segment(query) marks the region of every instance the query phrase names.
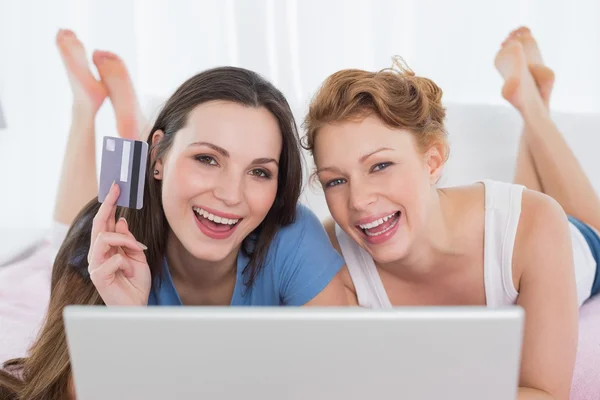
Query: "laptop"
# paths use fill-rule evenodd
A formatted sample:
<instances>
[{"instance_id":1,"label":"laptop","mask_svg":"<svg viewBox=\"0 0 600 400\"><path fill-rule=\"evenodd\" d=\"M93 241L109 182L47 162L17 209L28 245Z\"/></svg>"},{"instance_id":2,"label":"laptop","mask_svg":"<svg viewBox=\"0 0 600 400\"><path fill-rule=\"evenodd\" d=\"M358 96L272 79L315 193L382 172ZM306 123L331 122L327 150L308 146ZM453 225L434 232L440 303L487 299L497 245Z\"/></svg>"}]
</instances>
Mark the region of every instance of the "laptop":
<instances>
[{"instance_id":1,"label":"laptop","mask_svg":"<svg viewBox=\"0 0 600 400\"><path fill-rule=\"evenodd\" d=\"M64 318L75 386L78 400L113 399L135 400L194 399L261 400L412 399L503 400L516 398L518 382L524 314L522 308L492 309L473 307L445 308L400 308L385 310L373 310L361 308L329 308L279 307L275 308L203 307L150 307L136 308L71 306L65 309Z\"/></svg>"}]
</instances>

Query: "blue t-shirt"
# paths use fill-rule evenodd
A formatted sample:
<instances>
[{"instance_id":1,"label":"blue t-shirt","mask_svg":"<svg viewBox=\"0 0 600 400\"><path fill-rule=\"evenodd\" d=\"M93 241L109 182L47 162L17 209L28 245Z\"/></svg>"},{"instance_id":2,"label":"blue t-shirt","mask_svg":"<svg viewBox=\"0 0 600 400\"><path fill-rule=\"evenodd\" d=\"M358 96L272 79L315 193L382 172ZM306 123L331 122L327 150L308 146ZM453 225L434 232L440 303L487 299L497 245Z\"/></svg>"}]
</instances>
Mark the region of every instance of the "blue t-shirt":
<instances>
[{"instance_id":1,"label":"blue t-shirt","mask_svg":"<svg viewBox=\"0 0 600 400\"><path fill-rule=\"evenodd\" d=\"M231 306L277 306L281 305L300 306L310 301L326 287L344 264L344 260L332 246L324 229L315 214L305 206L298 204L295 223L280 229L276 234L269 248L262 268L251 287L247 289L242 273L249 260L240 250L237 260L237 278L231 302ZM183 305L173 283L166 260L159 289L151 290L148 305Z\"/></svg>"}]
</instances>

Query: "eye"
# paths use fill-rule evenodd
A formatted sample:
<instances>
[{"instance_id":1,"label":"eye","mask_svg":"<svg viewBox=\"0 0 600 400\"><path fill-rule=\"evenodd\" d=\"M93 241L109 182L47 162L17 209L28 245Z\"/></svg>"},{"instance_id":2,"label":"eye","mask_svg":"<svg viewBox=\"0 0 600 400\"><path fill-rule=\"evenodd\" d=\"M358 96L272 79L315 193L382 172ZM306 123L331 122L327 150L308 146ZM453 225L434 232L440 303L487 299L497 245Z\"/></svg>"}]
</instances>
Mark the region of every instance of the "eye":
<instances>
[{"instance_id":1,"label":"eye","mask_svg":"<svg viewBox=\"0 0 600 400\"><path fill-rule=\"evenodd\" d=\"M325 187L327 188L331 188L338 185L342 184L346 182L346 180L341 178L337 178L326 182Z\"/></svg>"},{"instance_id":2,"label":"eye","mask_svg":"<svg viewBox=\"0 0 600 400\"><path fill-rule=\"evenodd\" d=\"M269 179L271 178L271 174L267 171L263 169L254 169L250 171L250 175L261 178L265 179Z\"/></svg>"},{"instance_id":3,"label":"eye","mask_svg":"<svg viewBox=\"0 0 600 400\"><path fill-rule=\"evenodd\" d=\"M388 167L393 164L390 162L384 162L374 165L370 172L375 172L380 171L387 168Z\"/></svg>"},{"instance_id":4,"label":"eye","mask_svg":"<svg viewBox=\"0 0 600 400\"><path fill-rule=\"evenodd\" d=\"M218 164L214 158L210 156L206 155L199 155L195 157L198 161L204 164L211 165L213 166L218 165Z\"/></svg>"}]
</instances>

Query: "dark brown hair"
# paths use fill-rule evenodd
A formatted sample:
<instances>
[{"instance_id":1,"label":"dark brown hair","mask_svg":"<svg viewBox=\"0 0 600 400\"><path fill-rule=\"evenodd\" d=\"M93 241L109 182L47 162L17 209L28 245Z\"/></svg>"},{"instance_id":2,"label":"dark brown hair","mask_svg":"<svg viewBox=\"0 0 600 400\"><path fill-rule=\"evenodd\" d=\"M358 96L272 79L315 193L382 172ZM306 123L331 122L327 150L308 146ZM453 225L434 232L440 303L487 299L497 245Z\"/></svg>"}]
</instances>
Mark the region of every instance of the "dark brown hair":
<instances>
[{"instance_id":1,"label":"dark brown hair","mask_svg":"<svg viewBox=\"0 0 600 400\"><path fill-rule=\"evenodd\" d=\"M302 187L302 156L296 125L292 112L283 94L269 82L254 72L245 69L232 67L219 67L199 73L182 84L169 99L158 116L148 138L148 144L152 145L152 135L160 129L165 135L155 146L150 146L144 192L144 207L140 210L118 208L116 217L123 217L127 220L129 228L137 240L147 245L146 255L153 281L160 275L166 250L168 227L162 204L161 183L152 176L156 161L167 154L177 132L183 128L191 111L200 104L217 100L234 102L249 107L264 107L277 119L282 138L282 147L279 163L278 185L275 201L261 224L242 242L242 250L250 259L243 272L246 286L250 288L263 265L268 249L279 228L293 223L296 216L296 208ZM67 399L70 381L70 366L62 314L64 307L74 304L93 305L104 305L89 277L87 255L90 245L92 223L100 205L95 198L86 205L75 219L55 259L52 276L50 302L45 322L27 358L9 360L4 365L5 371L0 370L0 399L54 400Z\"/></svg>"}]
</instances>

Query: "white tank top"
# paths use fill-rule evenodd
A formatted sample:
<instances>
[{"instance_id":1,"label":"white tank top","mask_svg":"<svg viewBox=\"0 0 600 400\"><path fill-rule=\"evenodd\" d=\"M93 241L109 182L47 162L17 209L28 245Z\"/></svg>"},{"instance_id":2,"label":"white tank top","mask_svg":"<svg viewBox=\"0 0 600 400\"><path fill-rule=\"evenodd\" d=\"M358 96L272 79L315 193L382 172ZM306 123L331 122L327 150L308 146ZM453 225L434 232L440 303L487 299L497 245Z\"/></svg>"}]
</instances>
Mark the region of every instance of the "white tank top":
<instances>
[{"instance_id":1,"label":"white tank top","mask_svg":"<svg viewBox=\"0 0 600 400\"><path fill-rule=\"evenodd\" d=\"M484 240L484 283L487 307L499 307L516 304L518 293L513 285L512 268L512 259L514 246L521 209L523 186L501 182L485 180L485 217ZM374 262L370 255L355 242L336 224L336 235L349 272L354 284L360 306L372 308L391 308L392 306ZM577 227L569 222L572 240L579 306L590 297L596 269L596 263L585 239Z\"/></svg>"}]
</instances>

